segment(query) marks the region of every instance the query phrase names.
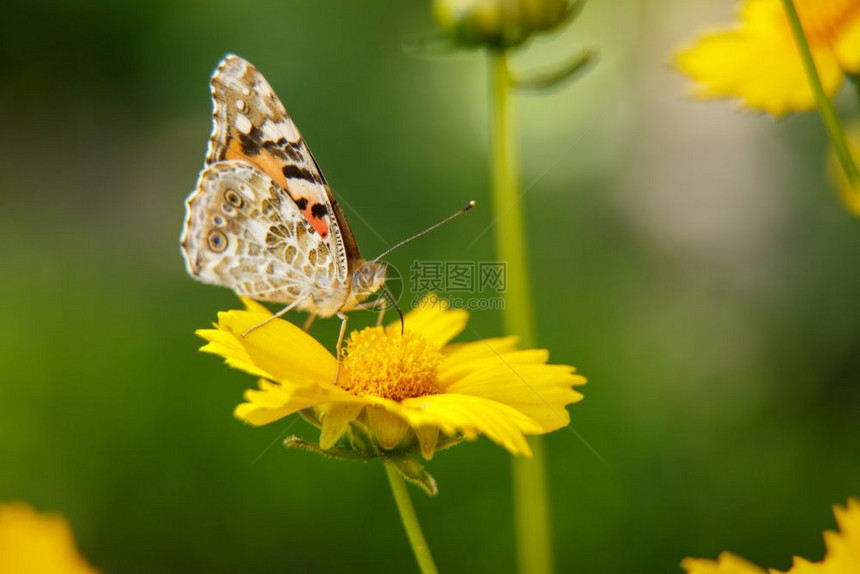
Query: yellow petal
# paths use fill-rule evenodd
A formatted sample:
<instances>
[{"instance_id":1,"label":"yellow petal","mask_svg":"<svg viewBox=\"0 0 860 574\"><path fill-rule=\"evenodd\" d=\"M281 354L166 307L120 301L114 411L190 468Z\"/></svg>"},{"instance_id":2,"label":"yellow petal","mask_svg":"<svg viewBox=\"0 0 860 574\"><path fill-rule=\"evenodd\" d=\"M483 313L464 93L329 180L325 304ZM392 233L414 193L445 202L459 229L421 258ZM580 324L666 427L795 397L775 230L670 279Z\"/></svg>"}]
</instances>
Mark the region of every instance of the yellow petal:
<instances>
[{"instance_id":1,"label":"yellow petal","mask_svg":"<svg viewBox=\"0 0 860 574\"><path fill-rule=\"evenodd\" d=\"M447 435L455 435L461 432L467 439L474 439L481 433L515 454L531 455L531 451L523 434L536 434L542 432L541 426L533 420L507 405L479 397L446 393L408 399L399 404L389 400L387 407L401 416L414 428L436 426Z\"/></svg>"},{"instance_id":2,"label":"yellow petal","mask_svg":"<svg viewBox=\"0 0 860 574\"><path fill-rule=\"evenodd\" d=\"M245 297L239 297L244 306L246 310L251 312L258 313L266 316L273 314L264 305L252 299Z\"/></svg>"},{"instance_id":3,"label":"yellow petal","mask_svg":"<svg viewBox=\"0 0 860 574\"><path fill-rule=\"evenodd\" d=\"M445 301L432 294L427 296L428 304L407 313L404 318L405 329L417 332L434 344L441 348L463 331L468 320L468 312L461 310L456 310L447 309ZM401 326L399 320L386 327L389 333L399 333Z\"/></svg>"},{"instance_id":4,"label":"yellow petal","mask_svg":"<svg viewBox=\"0 0 860 574\"><path fill-rule=\"evenodd\" d=\"M844 71L849 74L856 74L860 73L860 10L857 10L852 18L842 24L839 35L834 45L834 51L839 64Z\"/></svg>"},{"instance_id":5,"label":"yellow petal","mask_svg":"<svg viewBox=\"0 0 860 574\"><path fill-rule=\"evenodd\" d=\"M418 427L415 431L419 444L420 452L425 459L430 460L435 452L436 446L438 442L439 430L437 427Z\"/></svg>"},{"instance_id":6,"label":"yellow petal","mask_svg":"<svg viewBox=\"0 0 860 574\"><path fill-rule=\"evenodd\" d=\"M566 405L580 401L584 397L570 387L586 383L584 378L574 373L574 368L564 365L520 364L515 361L507 362L498 357L494 359L486 359L475 363L475 369L465 376L449 384L446 389L446 393L456 393L485 398L510 406L539 424L543 432L549 432L567 425L570 421Z\"/></svg>"},{"instance_id":7,"label":"yellow petal","mask_svg":"<svg viewBox=\"0 0 860 574\"><path fill-rule=\"evenodd\" d=\"M367 418L368 426L380 446L385 449L393 449L400 443L409 428L408 424L399 416L381 407L376 406L368 408L367 413Z\"/></svg>"},{"instance_id":8,"label":"yellow petal","mask_svg":"<svg viewBox=\"0 0 860 574\"><path fill-rule=\"evenodd\" d=\"M792 567L785 573L770 568L770 574L828 574L828 572L821 563L814 563L799 557L794 557Z\"/></svg>"},{"instance_id":9,"label":"yellow petal","mask_svg":"<svg viewBox=\"0 0 860 574\"><path fill-rule=\"evenodd\" d=\"M24 503L0 504L0 572L13 574L97 574L96 570L90 566L78 552L71 529L67 521L59 515L37 513Z\"/></svg>"},{"instance_id":10,"label":"yellow petal","mask_svg":"<svg viewBox=\"0 0 860 574\"><path fill-rule=\"evenodd\" d=\"M498 354L511 352L517 349L518 336L509 336L508 337L490 338L476 341L452 344L446 346L442 351L452 360L461 360L478 359L497 355Z\"/></svg>"},{"instance_id":11,"label":"yellow petal","mask_svg":"<svg viewBox=\"0 0 860 574\"><path fill-rule=\"evenodd\" d=\"M839 532L828 531L824 533L825 544L827 551L824 562L830 572L860 572L860 501L853 499L849 499L847 506L843 508L838 506L834 506L834 512L838 526Z\"/></svg>"},{"instance_id":12,"label":"yellow petal","mask_svg":"<svg viewBox=\"0 0 860 574\"><path fill-rule=\"evenodd\" d=\"M262 370L259 366L255 365L245 349L233 334L216 329L202 329L196 331L196 334L209 342L199 350L221 356L229 366L249 373L256 376L272 378L272 375Z\"/></svg>"},{"instance_id":13,"label":"yellow petal","mask_svg":"<svg viewBox=\"0 0 860 574\"><path fill-rule=\"evenodd\" d=\"M238 405L234 411L234 415L241 420L255 426L260 426L274 421L309 407L335 402L342 403L361 403L360 399L334 385L315 387L302 386L286 383L282 384L264 380L259 381L260 390L248 389L244 395L246 402Z\"/></svg>"},{"instance_id":14,"label":"yellow petal","mask_svg":"<svg viewBox=\"0 0 860 574\"><path fill-rule=\"evenodd\" d=\"M463 359L461 354L447 357L440 367L438 377L440 388L445 389L453 382L462 378L467 375L474 374L488 367L495 367L501 365L534 364L543 364L547 362L549 355L548 351L544 349L533 349L508 352L498 352L485 341L480 341L475 344L482 346L488 350L483 357L471 359Z\"/></svg>"},{"instance_id":15,"label":"yellow petal","mask_svg":"<svg viewBox=\"0 0 860 574\"><path fill-rule=\"evenodd\" d=\"M729 552L722 552L717 561L706 559L687 558L682 561L681 565L688 574L766 574L765 570Z\"/></svg>"},{"instance_id":16,"label":"yellow petal","mask_svg":"<svg viewBox=\"0 0 860 574\"><path fill-rule=\"evenodd\" d=\"M245 311L229 311L219 313L218 329L233 336L233 345L238 344L244 352L224 356L242 362L249 360L255 367L268 374L270 378L277 380L286 380L305 385L324 385L333 382L337 365L336 359L317 341L299 328L286 321L276 319L254 330L242 338L242 333L259 324L268 317L260 313Z\"/></svg>"},{"instance_id":17,"label":"yellow petal","mask_svg":"<svg viewBox=\"0 0 860 574\"><path fill-rule=\"evenodd\" d=\"M320 438L320 447L325 450L331 448L340 438L346 430L351 422L357 418L365 406L359 403L336 403L326 407L322 420L322 428Z\"/></svg>"},{"instance_id":18,"label":"yellow petal","mask_svg":"<svg viewBox=\"0 0 860 574\"><path fill-rule=\"evenodd\" d=\"M741 25L738 29L707 34L700 37L693 47L680 51L676 57L676 66L695 81L693 96L704 99L738 97L747 107L780 116L792 111L811 110L815 105L813 95L797 47L782 6L779 0L748 0L744 6ZM843 75L832 49L825 43L815 43L811 48L826 94L831 97L841 86Z\"/></svg>"}]
</instances>

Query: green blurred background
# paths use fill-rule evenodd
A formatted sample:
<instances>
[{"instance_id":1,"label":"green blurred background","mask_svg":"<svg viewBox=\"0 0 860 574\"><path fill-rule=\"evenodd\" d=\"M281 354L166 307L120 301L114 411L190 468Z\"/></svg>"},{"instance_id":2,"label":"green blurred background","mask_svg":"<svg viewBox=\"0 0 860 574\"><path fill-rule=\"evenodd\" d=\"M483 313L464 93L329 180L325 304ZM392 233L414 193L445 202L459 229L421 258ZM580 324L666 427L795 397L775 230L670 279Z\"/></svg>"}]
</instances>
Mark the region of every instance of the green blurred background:
<instances>
[{"instance_id":1,"label":"green blurred background","mask_svg":"<svg viewBox=\"0 0 860 574\"><path fill-rule=\"evenodd\" d=\"M185 274L178 246L184 199L195 183L210 128L209 73L228 50L250 59L266 74L305 136L346 210L364 253L372 255L475 197L481 209L389 257L403 271L415 260L493 260L492 233L464 249L492 221L488 204L486 62L481 52L415 56L402 48L405 39L434 33L428 2L152 2L7 2L0 25L3 77L0 83L0 282L0 500L20 499L69 516L84 554L107 573L407 572L416 569L379 464L336 463L282 448L277 442L289 420L254 430L233 419L232 410L254 379L196 351L202 342L192 333L238 303L229 291L196 283ZM839 204L823 174L825 139L817 118L808 115L777 122L721 104L686 101L684 80L670 69L671 50L699 28L728 20L732 8L721 0L592 2L573 26L535 43L514 61L521 70L553 66L584 46L600 49L601 62L579 81L546 95L517 97L524 203L540 339L557 362L573 363L589 378L584 401L571 408L572 426L606 461L605 465L574 433L563 429L548 437L555 545L559 572L678 572L680 558L732 550L764 565L786 568L793 553L817 560L823 553L820 531L833 526L830 505L860 494L860 225ZM446 572L513 572L509 455L485 439L439 454L428 466L441 485L437 499L412 492L438 565ZM500 333L498 312L476 312L472 324L485 337ZM333 346L338 321L322 321L313 333ZM839 98L845 116L855 112L853 93ZM290 429L313 437L303 421Z\"/></svg>"}]
</instances>

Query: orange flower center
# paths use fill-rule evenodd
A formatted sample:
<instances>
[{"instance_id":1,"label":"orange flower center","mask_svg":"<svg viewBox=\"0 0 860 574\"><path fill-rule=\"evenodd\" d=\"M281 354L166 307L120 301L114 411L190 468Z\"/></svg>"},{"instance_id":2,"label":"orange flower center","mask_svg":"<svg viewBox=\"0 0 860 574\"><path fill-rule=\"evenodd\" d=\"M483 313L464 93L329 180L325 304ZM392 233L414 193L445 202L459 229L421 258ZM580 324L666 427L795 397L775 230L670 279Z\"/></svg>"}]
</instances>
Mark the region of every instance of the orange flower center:
<instances>
[{"instance_id":1,"label":"orange flower center","mask_svg":"<svg viewBox=\"0 0 860 574\"><path fill-rule=\"evenodd\" d=\"M398 326L395 334L390 334L380 326L352 332L346 343L342 368L345 375L338 384L355 394L367 394L398 401L410 398L437 393L437 372L443 356L439 349L420 334L408 331L401 336Z\"/></svg>"},{"instance_id":2,"label":"orange flower center","mask_svg":"<svg viewBox=\"0 0 860 574\"><path fill-rule=\"evenodd\" d=\"M828 44L836 40L843 27L850 23L860 12L860 2L856 0L795 0L797 10L805 31L810 42Z\"/></svg>"}]
</instances>

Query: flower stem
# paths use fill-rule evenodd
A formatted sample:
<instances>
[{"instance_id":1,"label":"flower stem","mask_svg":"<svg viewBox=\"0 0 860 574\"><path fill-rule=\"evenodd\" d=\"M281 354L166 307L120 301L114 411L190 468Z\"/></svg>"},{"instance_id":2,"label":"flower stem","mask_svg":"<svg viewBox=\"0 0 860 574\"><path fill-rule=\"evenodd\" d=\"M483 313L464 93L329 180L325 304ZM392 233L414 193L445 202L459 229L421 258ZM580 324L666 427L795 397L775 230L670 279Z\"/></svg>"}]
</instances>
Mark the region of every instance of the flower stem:
<instances>
[{"instance_id":1,"label":"flower stem","mask_svg":"<svg viewBox=\"0 0 860 574\"><path fill-rule=\"evenodd\" d=\"M524 346L532 346L534 341L534 327L531 290L527 265L523 215L523 206L518 203L520 194L514 145L513 122L510 93L511 77L506 52L502 50L489 51L490 75L492 189L495 242L498 258L507 264L507 285L503 318L504 328L507 333L517 335ZM550 574L553 569L547 490L545 476L545 459L542 437L530 437L529 442L534 454L532 460L514 457L512 470L518 571L531 574Z\"/></svg>"},{"instance_id":2,"label":"flower stem","mask_svg":"<svg viewBox=\"0 0 860 574\"><path fill-rule=\"evenodd\" d=\"M831 102L825 93L812 54L793 0L782 0L784 7L798 47L803 64L821 116L840 164L850 184L854 186L860 184L860 172L854 162L847 143L842 125Z\"/></svg>"},{"instance_id":3,"label":"flower stem","mask_svg":"<svg viewBox=\"0 0 860 574\"><path fill-rule=\"evenodd\" d=\"M411 501L406 484L398 470L386 462L385 467L393 495L406 533L422 574L438 574L438 572Z\"/></svg>"},{"instance_id":4,"label":"flower stem","mask_svg":"<svg viewBox=\"0 0 860 574\"><path fill-rule=\"evenodd\" d=\"M857 99L857 103L860 103L860 74L853 74L849 76L849 77L853 85L855 96Z\"/></svg>"}]
</instances>

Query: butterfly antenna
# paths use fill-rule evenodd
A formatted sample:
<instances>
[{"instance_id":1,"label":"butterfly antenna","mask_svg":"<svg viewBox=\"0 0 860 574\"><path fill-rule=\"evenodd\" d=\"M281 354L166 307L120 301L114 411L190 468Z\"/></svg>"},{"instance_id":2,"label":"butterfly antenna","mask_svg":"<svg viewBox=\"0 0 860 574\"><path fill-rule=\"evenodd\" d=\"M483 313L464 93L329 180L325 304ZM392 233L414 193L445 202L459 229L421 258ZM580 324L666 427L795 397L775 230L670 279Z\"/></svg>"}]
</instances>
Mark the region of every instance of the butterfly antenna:
<instances>
[{"instance_id":1,"label":"butterfly antenna","mask_svg":"<svg viewBox=\"0 0 860 574\"><path fill-rule=\"evenodd\" d=\"M405 325L404 316L401 309L397 304L393 296L387 288L382 284L381 288L384 297L389 304L394 307L398 314L400 319L401 325L401 337L405 331Z\"/></svg>"},{"instance_id":2,"label":"butterfly antenna","mask_svg":"<svg viewBox=\"0 0 860 574\"><path fill-rule=\"evenodd\" d=\"M410 237L401 241L388 249L371 261L378 261L396 249L409 242L430 232L456 218L463 214L475 206L476 202L472 200L461 209L441 221Z\"/></svg>"}]
</instances>

